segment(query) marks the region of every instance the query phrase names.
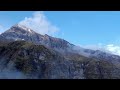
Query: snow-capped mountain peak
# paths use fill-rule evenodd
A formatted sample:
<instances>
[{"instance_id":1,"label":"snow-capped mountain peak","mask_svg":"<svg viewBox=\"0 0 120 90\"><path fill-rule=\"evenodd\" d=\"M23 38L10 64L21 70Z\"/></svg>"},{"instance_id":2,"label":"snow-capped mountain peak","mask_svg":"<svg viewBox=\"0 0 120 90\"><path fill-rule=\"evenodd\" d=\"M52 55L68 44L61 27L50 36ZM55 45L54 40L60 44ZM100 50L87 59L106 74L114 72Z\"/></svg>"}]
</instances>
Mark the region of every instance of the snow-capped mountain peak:
<instances>
[{"instance_id":1,"label":"snow-capped mountain peak","mask_svg":"<svg viewBox=\"0 0 120 90\"><path fill-rule=\"evenodd\" d=\"M17 40L23 40L35 43L36 44L41 44L46 46L50 48L54 48L59 50L62 49L64 50L68 48L68 49L72 47L73 45L74 47L74 45L70 43L65 40L58 38L53 37L46 34L44 35L42 35L38 33L23 25L19 24L16 24L13 26L8 30L1 34L1 36L7 39L8 39L12 40L11 39L16 41Z\"/></svg>"},{"instance_id":2,"label":"snow-capped mountain peak","mask_svg":"<svg viewBox=\"0 0 120 90\"><path fill-rule=\"evenodd\" d=\"M15 25L11 27L13 28L20 28L28 32L32 33L32 30L29 28L23 25L19 24L15 24Z\"/></svg>"}]
</instances>

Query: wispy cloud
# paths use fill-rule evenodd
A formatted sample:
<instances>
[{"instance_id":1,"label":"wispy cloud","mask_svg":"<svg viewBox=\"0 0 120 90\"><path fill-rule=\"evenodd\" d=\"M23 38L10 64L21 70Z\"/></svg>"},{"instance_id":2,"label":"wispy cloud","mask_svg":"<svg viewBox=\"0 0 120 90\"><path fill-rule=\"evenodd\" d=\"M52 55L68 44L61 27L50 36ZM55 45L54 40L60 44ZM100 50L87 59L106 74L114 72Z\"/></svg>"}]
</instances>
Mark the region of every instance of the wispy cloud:
<instances>
[{"instance_id":1,"label":"wispy cloud","mask_svg":"<svg viewBox=\"0 0 120 90\"><path fill-rule=\"evenodd\" d=\"M13 71L7 70L9 71L4 71L0 72L0 79L26 79L26 76L21 72L19 72L15 71L17 72Z\"/></svg>"},{"instance_id":2,"label":"wispy cloud","mask_svg":"<svg viewBox=\"0 0 120 90\"><path fill-rule=\"evenodd\" d=\"M120 55L120 46L119 46L112 44L108 44L110 45L106 45L106 49L113 53L113 54Z\"/></svg>"},{"instance_id":3,"label":"wispy cloud","mask_svg":"<svg viewBox=\"0 0 120 90\"><path fill-rule=\"evenodd\" d=\"M25 25L25 26L30 28L39 33L44 35L45 34L53 35L57 32L59 31L58 27L57 27L54 25L48 20L47 19L43 12L39 11L36 11L36 13L35 11L31 17L24 17L26 18L18 23L24 25Z\"/></svg>"},{"instance_id":4,"label":"wispy cloud","mask_svg":"<svg viewBox=\"0 0 120 90\"><path fill-rule=\"evenodd\" d=\"M120 46L118 45L111 44L105 45L101 43L100 43L96 45L86 45L82 46L82 45L80 46L88 49L96 50L99 50L111 53L116 55L120 55Z\"/></svg>"}]
</instances>

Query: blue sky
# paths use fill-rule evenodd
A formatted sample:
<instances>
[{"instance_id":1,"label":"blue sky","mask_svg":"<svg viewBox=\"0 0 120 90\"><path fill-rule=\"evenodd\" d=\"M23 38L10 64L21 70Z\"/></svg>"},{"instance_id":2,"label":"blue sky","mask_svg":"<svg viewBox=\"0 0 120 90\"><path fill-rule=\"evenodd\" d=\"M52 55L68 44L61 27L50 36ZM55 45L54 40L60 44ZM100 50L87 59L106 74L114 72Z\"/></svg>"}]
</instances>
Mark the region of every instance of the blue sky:
<instances>
[{"instance_id":1,"label":"blue sky","mask_svg":"<svg viewBox=\"0 0 120 90\"><path fill-rule=\"evenodd\" d=\"M59 32L54 33L54 36L57 37L62 38L74 44L89 45L93 45L101 43L106 45L111 43L114 44L119 45L120 43L120 12L118 11L44 11L43 13L44 15L51 24L59 29ZM0 11L0 25L4 28L0 30L0 32L6 31L4 30L7 29L13 25L23 20L24 20L25 17L32 17L32 16L35 11Z\"/></svg>"}]
</instances>

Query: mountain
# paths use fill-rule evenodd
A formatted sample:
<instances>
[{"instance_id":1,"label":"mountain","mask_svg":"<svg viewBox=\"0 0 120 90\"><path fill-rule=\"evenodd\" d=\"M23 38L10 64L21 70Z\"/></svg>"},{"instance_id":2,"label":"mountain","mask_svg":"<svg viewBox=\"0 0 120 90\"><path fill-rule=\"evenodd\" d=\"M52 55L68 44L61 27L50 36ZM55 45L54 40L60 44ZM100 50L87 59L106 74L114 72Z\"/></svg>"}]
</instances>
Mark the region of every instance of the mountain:
<instances>
[{"instance_id":1,"label":"mountain","mask_svg":"<svg viewBox=\"0 0 120 90\"><path fill-rule=\"evenodd\" d=\"M70 43L67 41L63 39L52 37L46 34L44 35L37 33L29 28L19 24L17 24L11 27L11 28L0 35L0 69L1 73L0 76L2 79L5 74L7 78L11 78L11 77L8 76L15 76L13 77L14 79L17 73L17 76L20 76L15 78L38 78L43 79L41 78L48 79L109 79L120 78L120 56L115 55L98 50L93 50L82 48ZM10 75L8 75L8 71Z\"/></svg>"},{"instance_id":2,"label":"mountain","mask_svg":"<svg viewBox=\"0 0 120 90\"><path fill-rule=\"evenodd\" d=\"M81 48L77 48L77 51L75 48L76 51L75 52L79 53L79 54L89 58L94 58L98 60L104 60L108 61L112 63L118 67L120 67L120 56L116 55L103 51L97 50L93 50Z\"/></svg>"},{"instance_id":3,"label":"mountain","mask_svg":"<svg viewBox=\"0 0 120 90\"><path fill-rule=\"evenodd\" d=\"M87 49L79 47L75 46L77 45L72 44L67 41L63 39L52 37L46 34L44 35L40 35L42 34L37 33L29 28L25 26L18 24L15 25L11 27L11 28L0 35L0 40L6 41L7 40L11 41L22 40L30 42L33 42L34 44L43 45L47 47L58 51L62 53L67 52L72 52L76 53L76 52L81 54L85 56L98 56L99 54L97 50L96 51L94 50ZM101 51L99 52L104 54L102 55L105 55L104 52ZM112 55L110 54L109 54L110 57ZM108 55L108 53L106 54Z\"/></svg>"},{"instance_id":4,"label":"mountain","mask_svg":"<svg viewBox=\"0 0 120 90\"><path fill-rule=\"evenodd\" d=\"M14 41L19 40L23 40L35 43L35 44L39 44L44 45L50 48L59 49L64 50L70 47L73 47L74 45L69 43L69 42L66 41L62 39L52 37L48 35L47 34L43 35L37 33L32 30L31 29L19 24L17 24L13 26L8 30L0 35L1 36L9 40L13 40Z\"/></svg>"},{"instance_id":5,"label":"mountain","mask_svg":"<svg viewBox=\"0 0 120 90\"><path fill-rule=\"evenodd\" d=\"M57 52L51 49L49 49L42 45L36 45L33 43L28 42L24 41L16 41L0 46L0 77L2 77L3 78L1 75L1 73L5 73L4 74L4 78L6 78L5 75L8 78L16 78L15 76L16 75L18 76L17 79L22 79L20 78L27 79L116 79L120 78L120 68L117 68L115 65L108 61L104 60L99 60L92 58L85 57L81 55L73 53L64 56ZM11 74L14 75L14 77L9 77ZM9 71L9 75L6 75L6 70L8 73ZM19 71L19 74L15 74L18 73Z\"/></svg>"}]
</instances>

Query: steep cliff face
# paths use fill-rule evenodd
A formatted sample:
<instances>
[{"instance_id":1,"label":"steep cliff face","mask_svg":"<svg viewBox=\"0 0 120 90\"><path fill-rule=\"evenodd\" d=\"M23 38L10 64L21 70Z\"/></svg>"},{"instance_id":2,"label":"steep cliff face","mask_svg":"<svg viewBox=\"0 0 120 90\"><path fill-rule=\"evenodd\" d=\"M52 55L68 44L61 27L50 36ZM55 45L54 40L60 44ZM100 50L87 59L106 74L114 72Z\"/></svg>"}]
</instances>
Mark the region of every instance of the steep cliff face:
<instances>
[{"instance_id":1,"label":"steep cliff face","mask_svg":"<svg viewBox=\"0 0 120 90\"><path fill-rule=\"evenodd\" d=\"M42 45L36 45L33 43L28 42L24 41L14 41L16 42L12 42L8 43L9 44L4 43L1 45L0 46L0 70L2 71L8 68L13 72L14 71L20 72L25 76L19 78L27 78L52 79L104 79L109 78L107 79L114 78L120 78L120 70L113 64L112 63L105 60L97 60L93 58L84 57L84 56L77 54L73 53L69 53L66 55L62 55L58 52L46 47Z\"/></svg>"}]
</instances>

